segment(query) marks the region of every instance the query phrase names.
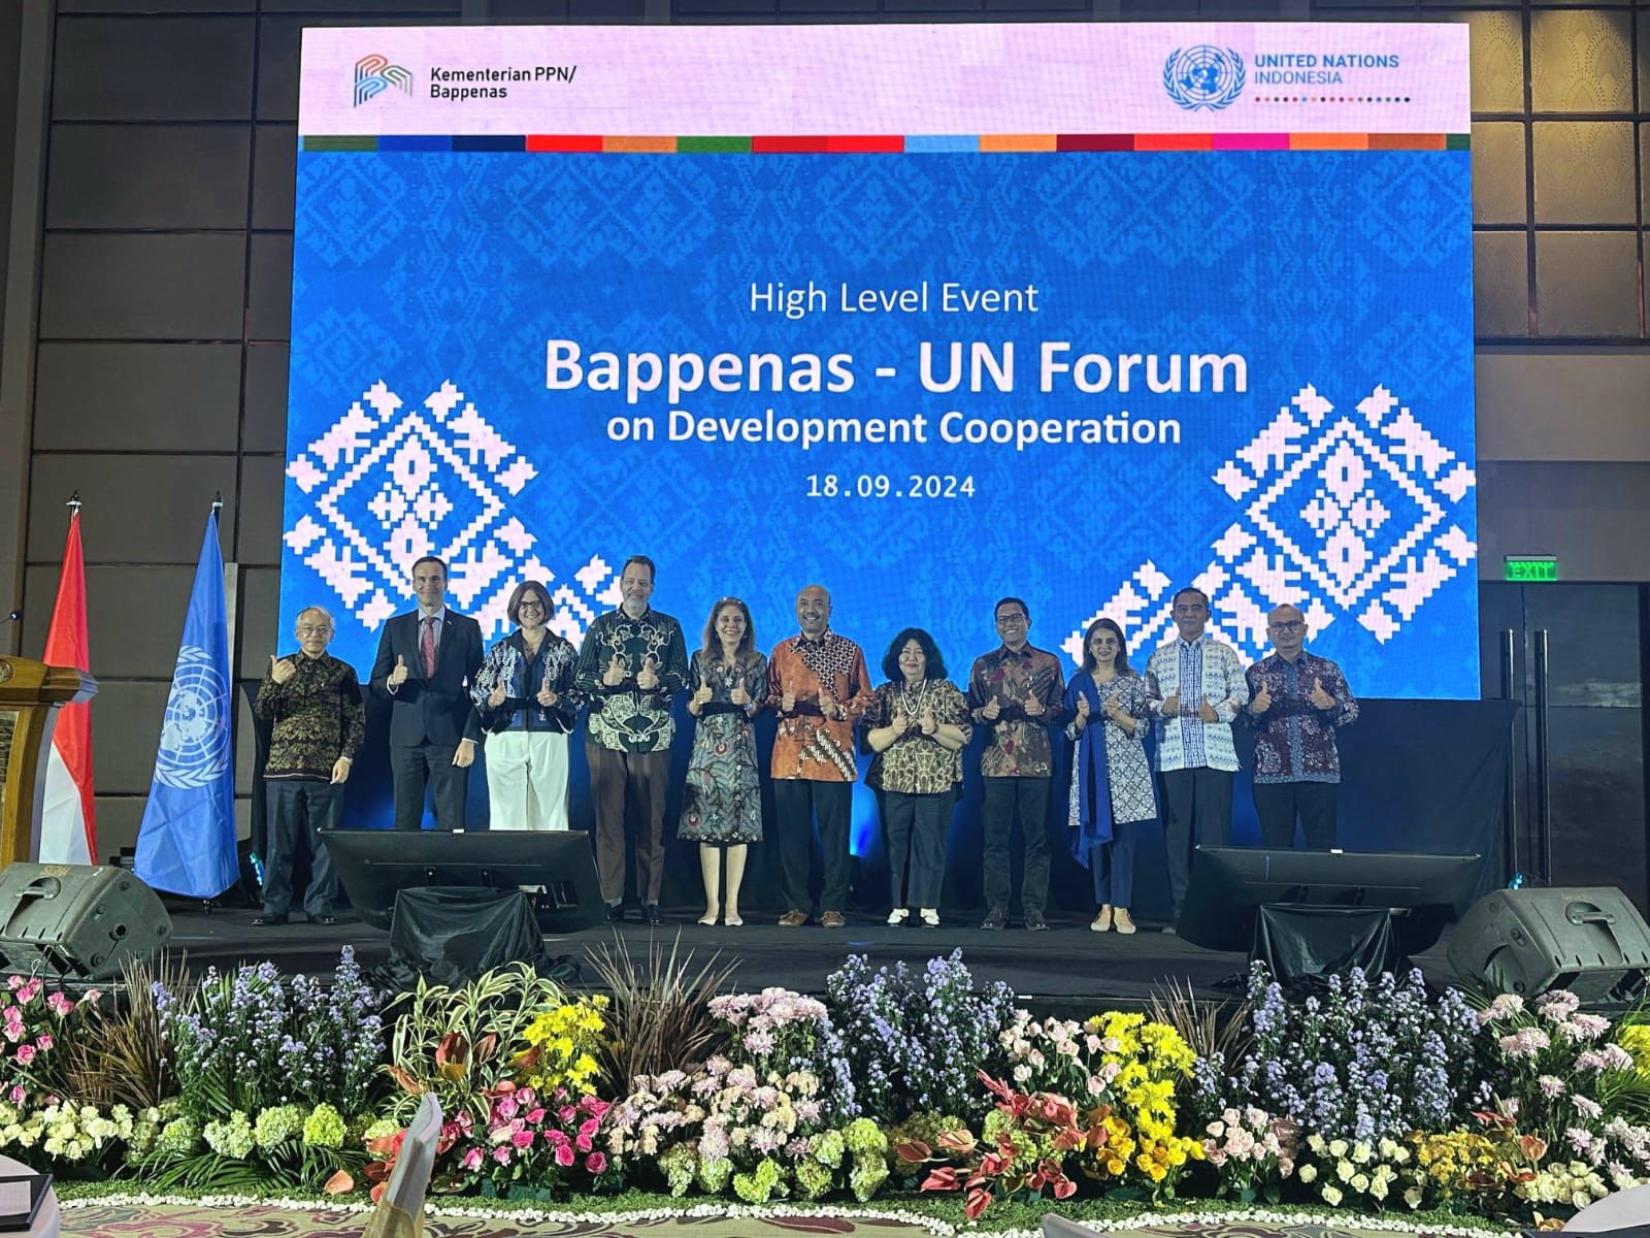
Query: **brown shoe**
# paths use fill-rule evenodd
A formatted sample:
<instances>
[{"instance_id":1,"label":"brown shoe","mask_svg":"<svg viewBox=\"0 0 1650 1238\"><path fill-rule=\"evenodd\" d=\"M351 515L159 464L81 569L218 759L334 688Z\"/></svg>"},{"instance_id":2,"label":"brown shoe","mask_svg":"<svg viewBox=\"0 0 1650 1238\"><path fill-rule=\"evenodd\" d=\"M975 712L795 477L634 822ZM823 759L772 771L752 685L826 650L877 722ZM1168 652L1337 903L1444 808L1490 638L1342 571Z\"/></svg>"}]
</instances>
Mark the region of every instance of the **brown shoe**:
<instances>
[{"instance_id":1,"label":"brown shoe","mask_svg":"<svg viewBox=\"0 0 1650 1238\"><path fill-rule=\"evenodd\" d=\"M826 911L821 918L822 927L829 929L836 928L845 928L846 920L843 914L837 911Z\"/></svg>"},{"instance_id":2,"label":"brown shoe","mask_svg":"<svg viewBox=\"0 0 1650 1238\"><path fill-rule=\"evenodd\" d=\"M790 910L777 921L781 927L799 927L805 925L809 918L806 912L798 910Z\"/></svg>"}]
</instances>

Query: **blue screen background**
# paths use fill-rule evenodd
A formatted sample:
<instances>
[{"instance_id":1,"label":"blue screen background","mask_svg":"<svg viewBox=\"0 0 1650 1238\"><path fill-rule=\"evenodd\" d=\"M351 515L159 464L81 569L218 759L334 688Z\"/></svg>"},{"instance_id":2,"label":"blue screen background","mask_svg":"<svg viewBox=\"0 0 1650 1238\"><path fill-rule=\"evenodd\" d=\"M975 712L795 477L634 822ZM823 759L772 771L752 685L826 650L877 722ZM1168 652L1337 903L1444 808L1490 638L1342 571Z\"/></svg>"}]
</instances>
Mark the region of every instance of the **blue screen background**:
<instances>
[{"instance_id":1,"label":"blue screen background","mask_svg":"<svg viewBox=\"0 0 1650 1238\"><path fill-rule=\"evenodd\" d=\"M616 573L627 554L646 553L660 565L653 605L680 618L692 648L717 597L744 596L764 648L795 631L793 596L813 580L833 591L835 628L863 644L872 667L901 626L928 626L960 683L973 657L995 646L992 603L1010 593L1030 603L1033 644L1066 650L1102 608L1122 620L1137 662L1167 636L1172 590L1200 579L1213 599L1214 627L1252 657L1267 646L1257 615L1288 599L1320 617L1312 649L1341 663L1361 697L1477 697L1478 663L1469 174L1469 151L737 156L302 151L299 156L281 623L318 601L340 620L333 651L367 672L384 616L410 607L406 568L425 549L452 561L450 603L501 636L503 599L524 575L547 580L570 638L616 601ZM663 391L628 406L621 393L546 390L545 341L566 337L589 351L852 353L856 383L846 394L693 392L678 403L698 416L910 416L1086 417L1178 420L1179 445L796 446L666 442ZM1037 390L1037 353L1043 340L1069 340L1073 353L1242 354L1248 390L1197 394L1120 393ZM836 288L904 288L923 282L1039 290L1037 314L841 314ZM1361 506L1325 512L1323 465L1284 488L1265 527L1251 510L1277 476L1278 416L1287 407L1306 450L1346 418L1364 438L1342 436L1340 475ZM925 393L916 378L922 341L1015 343L1015 391ZM1354 520L1367 588L1340 602L1291 557L1328 554L1307 510L1326 522ZM972 499L809 498L810 478L884 476L904 490L912 473L972 478ZM751 283L825 287L834 308L798 321L749 309ZM657 442L612 442L605 427L617 415L656 418ZM1432 505L1443 514L1390 565L1376 568ZM1314 427L1294 400L1309 384L1331 408ZM1357 406L1380 387L1394 398L1375 426ZM1375 600L1387 621L1359 622Z\"/></svg>"}]
</instances>

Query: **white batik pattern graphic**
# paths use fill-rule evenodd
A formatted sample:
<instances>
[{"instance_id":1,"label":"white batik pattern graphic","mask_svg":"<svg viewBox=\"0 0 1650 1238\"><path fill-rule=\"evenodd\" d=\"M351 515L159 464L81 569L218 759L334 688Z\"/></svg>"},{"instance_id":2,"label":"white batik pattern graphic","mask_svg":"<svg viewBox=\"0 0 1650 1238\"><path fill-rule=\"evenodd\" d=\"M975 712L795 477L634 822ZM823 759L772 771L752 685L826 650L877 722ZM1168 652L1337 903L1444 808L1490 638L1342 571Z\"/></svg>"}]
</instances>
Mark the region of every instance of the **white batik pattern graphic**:
<instances>
[{"instance_id":1,"label":"white batik pattern graphic","mask_svg":"<svg viewBox=\"0 0 1650 1238\"><path fill-rule=\"evenodd\" d=\"M423 555L437 555L449 564L449 590L456 608L475 617L489 640L510 630L506 607L513 588L523 579L539 579L551 590L557 612L549 627L576 643L594 615L619 604L618 582L610 566L597 555L560 582L534 549L538 541L506 507L539 472L534 464L489 424L450 380L412 408L381 379L287 466L287 474L311 501L284 535L285 546L322 577L354 617L371 632L403 607L410 594L410 566Z\"/></svg>"},{"instance_id":2,"label":"white batik pattern graphic","mask_svg":"<svg viewBox=\"0 0 1650 1238\"><path fill-rule=\"evenodd\" d=\"M1221 465L1211 479L1239 509L1213 545L1207 565L1189 582L1210 597L1210 633L1254 661L1266 652L1266 613L1280 604L1299 606L1314 636L1346 615L1384 644L1410 622L1429 598L1476 557L1477 548L1451 515L1477 480L1471 468L1427 430L1387 388L1379 385L1348 414L1338 414L1329 400L1307 384L1256 436ZM1070 656L1080 661L1083 630L1099 616L1110 617L1122 627L1130 648L1146 652L1173 636L1171 581L1150 559L1135 570L1061 645Z\"/></svg>"}]
</instances>

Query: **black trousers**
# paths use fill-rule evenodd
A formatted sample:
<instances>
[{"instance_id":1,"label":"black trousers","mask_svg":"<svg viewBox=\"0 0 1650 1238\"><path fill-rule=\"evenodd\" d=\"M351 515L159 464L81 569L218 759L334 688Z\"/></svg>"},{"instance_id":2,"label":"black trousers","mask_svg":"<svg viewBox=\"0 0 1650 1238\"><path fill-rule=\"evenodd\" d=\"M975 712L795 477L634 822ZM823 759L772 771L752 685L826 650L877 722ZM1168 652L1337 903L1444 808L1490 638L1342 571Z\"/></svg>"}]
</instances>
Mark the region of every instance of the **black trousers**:
<instances>
[{"instance_id":1,"label":"black trousers","mask_svg":"<svg viewBox=\"0 0 1650 1238\"><path fill-rule=\"evenodd\" d=\"M891 905L896 908L913 907L938 910L944 876L946 839L954 801L952 793L928 794L907 794L889 791L883 797L884 822L890 867Z\"/></svg>"},{"instance_id":2,"label":"black trousers","mask_svg":"<svg viewBox=\"0 0 1650 1238\"><path fill-rule=\"evenodd\" d=\"M306 779L269 779L265 784L268 825L267 855L263 891L263 909L266 916L285 917L290 913L293 892L292 873L295 858L306 844L311 858L310 878L303 897L303 909L312 919L333 915L340 887L325 846L317 836L317 830L338 828L343 800L344 785Z\"/></svg>"},{"instance_id":3,"label":"black trousers","mask_svg":"<svg viewBox=\"0 0 1650 1238\"><path fill-rule=\"evenodd\" d=\"M983 779L984 883L987 906L1008 911L1012 897L1012 829L1017 815L1022 833L1023 870L1021 892L1022 913L1042 913L1046 907L1050 868L1050 853L1047 829L1049 777L988 777Z\"/></svg>"},{"instance_id":4,"label":"black trousers","mask_svg":"<svg viewBox=\"0 0 1650 1238\"><path fill-rule=\"evenodd\" d=\"M1233 773L1201 767L1193 769L1162 772L1161 778L1168 871L1174 917L1178 920L1189 880L1192 847L1197 843L1230 845Z\"/></svg>"},{"instance_id":5,"label":"black trousers","mask_svg":"<svg viewBox=\"0 0 1650 1238\"><path fill-rule=\"evenodd\" d=\"M1272 849L1285 849L1294 846L1297 815L1307 850L1327 850L1336 846L1338 784L1306 781L1277 783L1253 784L1253 794L1259 820L1262 846Z\"/></svg>"},{"instance_id":6,"label":"black trousers","mask_svg":"<svg viewBox=\"0 0 1650 1238\"><path fill-rule=\"evenodd\" d=\"M810 912L813 906L810 891L813 819L817 817L820 840L824 856L824 886L819 910L845 912L849 894L851 859L849 851L852 792L852 783L801 779L777 779L773 782L780 849L782 891L787 910Z\"/></svg>"},{"instance_id":7,"label":"black trousers","mask_svg":"<svg viewBox=\"0 0 1650 1238\"><path fill-rule=\"evenodd\" d=\"M422 825L426 786L432 784L436 819L439 829L450 831L464 828L469 768L457 768L452 763L456 745L423 744L415 746L390 747L390 757L395 810L394 814L395 828L401 830L420 830Z\"/></svg>"}]
</instances>

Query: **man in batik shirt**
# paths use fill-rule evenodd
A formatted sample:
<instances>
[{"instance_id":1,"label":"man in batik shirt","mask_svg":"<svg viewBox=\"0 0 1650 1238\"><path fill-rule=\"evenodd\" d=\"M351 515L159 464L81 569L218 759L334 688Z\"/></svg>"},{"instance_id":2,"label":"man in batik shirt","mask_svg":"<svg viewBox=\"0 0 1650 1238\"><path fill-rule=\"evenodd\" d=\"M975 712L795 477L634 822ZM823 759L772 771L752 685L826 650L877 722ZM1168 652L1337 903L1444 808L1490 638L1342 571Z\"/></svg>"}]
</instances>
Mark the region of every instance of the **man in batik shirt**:
<instances>
[{"instance_id":1,"label":"man in batik shirt","mask_svg":"<svg viewBox=\"0 0 1650 1238\"><path fill-rule=\"evenodd\" d=\"M844 927L850 880L850 838L852 787L857 778L854 738L855 725L871 700L871 688L861 647L830 630L830 594L820 585L808 585L797 596L796 611L802 633L775 646L769 663L769 702L780 716L771 761L781 858L782 888L788 910L778 922L787 928L805 925L809 918L813 818L817 818L824 859L821 925L828 928Z\"/></svg>"},{"instance_id":2,"label":"man in batik shirt","mask_svg":"<svg viewBox=\"0 0 1650 1238\"><path fill-rule=\"evenodd\" d=\"M1210 615L1208 597L1199 588L1187 587L1172 598L1172 613L1178 638L1152 652L1146 674L1150 711L1156 721L1157 761L1163 792L1168 870L1174 916L1178 920L1188 884L1192 848L1196 843L1230 845L1232 784L1239 766L1230 726L1249 698L1242 662L1234 648L1211 637L1206 630Z\"/></svg>"},{"instance_id":3,"label":"man in batik shirt","mask_svg":"<svg viewBox=\"0 0 1650 1238\"><path fill-rule=\"evenodd\" d=\"M574 678L576 695L589 702L586 747L595 810L597 859L601 889L612 920L621 920L626 878L626 800L639 803L644 824L636 845L638 894L648 923L660 923L659 897L664 863L663 828L674 726L670 698L684 689L688 665L679 621L650 607L655 573L652 559L635 555L626 561L621 576L622 607L595 619L584 636Z\"/></svg>"},{"instance_id":4,"label":"man in batik shirt","mask_svg":"<svg viewBox=\"0 0 1650 1238\"><path fill-rule=\"evenodd\" d=\"M1053 762L1048 728L1061 724L1064 682L1058 658L1028 644L1029 609L1021 598L1007 597L996 604L994 620L1002 645L975 660L970 676L968 702L974 723L989 727L989 740L980 760L984 787L984 885L989 912L980 927L996 931L1006 927L1012 895L1011 833L1017 815L1022 833L1023 872L1021 894L1023 921L1028 930L1046 930L1045 910L1049 878L1048 799Z\"/></svg>"},{"instance_id":5,"label":"man in batik shirt","mask_svg":"<svg viewBox=\"0 0 1650 1238\"><path fill-rule=\"evenodd\" d=\"M1253 790L1263 847L1280 849L1293 846L1297 816L1307 848L1326 851L1336 845L1337 795L1341 776L1335 731L1354 722L1360 709L1338 664L1305 651L1307 631L1304 615L1296 606L1283 605L1269 613L1268 630L1275 652L1249 668L1245 675L1251 696L1244 715L1256 733Z\"/></svg>"}]
</instances>

